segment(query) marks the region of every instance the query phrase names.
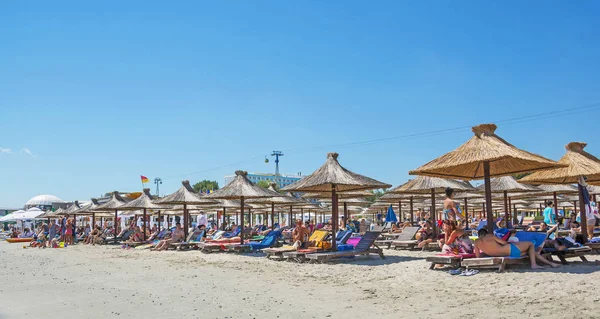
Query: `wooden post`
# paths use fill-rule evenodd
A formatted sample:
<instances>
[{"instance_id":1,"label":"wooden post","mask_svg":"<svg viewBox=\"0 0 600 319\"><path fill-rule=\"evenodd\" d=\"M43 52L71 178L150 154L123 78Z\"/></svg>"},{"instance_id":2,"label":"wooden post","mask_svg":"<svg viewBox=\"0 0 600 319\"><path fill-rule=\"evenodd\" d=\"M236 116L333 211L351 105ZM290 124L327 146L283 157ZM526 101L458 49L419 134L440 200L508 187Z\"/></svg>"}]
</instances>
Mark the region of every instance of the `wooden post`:
<instances>
[{"instance_id":1,"label":"wooden post","mask_svg":"<svg viewBox=\"0 0 600 319\"><path fill-rule=\"evenodd\" d=\"M184 238L187 238L188 234L187 219L187 205L185 202L183 205L184 210L183 213L184 234Z\"/></svg>"},{"instance_id":2,"label":"wooden post","mask_svg":"<svg viewBox=\"0 0 600 319\"><path fill-rule=\"evenodd\" d=\"M347 204L345 200L344 203L344 212L343 223L342 227L345 228L347 226L348 214Z\"/></svg>"},{"instance_id":3,"label":"wooden post","mask_svg":"<svg viewBox=\"0 0 600 319\"><path fill-rule=\"evenodd\" d=\"M507 191L505 191L503 192L504 200L504 208L505 216L504 216L506 228L508 228L510 219L509 220L510 215L508 202Z\"/></svg>"},{"instance_id":4,"label":"wooden post","mask_svg":"<svg viewBox=\"0 0 600 319\"><path fill-rule=\"evenodd\" d=\"M158 230L160 233L161 229L161 223L162 225L161 221L160 210L158 212L158 218L157 216L158 224Z\"/></svg>"},{"instance_id":5,"label":"wooden post","mask_svg":"<svg viewBox=\"0 0 600 319\"><path fill-rule=\"evenodd\" d=\"M512 228L514 228L514 219L512 211L512 204L511 197L508 198L509 204L508 202L509 212L509 217L507 223L507 229L508 227L508 221L510 221L513 226Z\"/></svg>"},{"instance_id":6,"label":"wooden post","mask_svg":"<svg viewBox=\"0 0 600 319\"><path fill-rule=\"evenodd\" d=\"M467 206L468 204L466 196L464 199L464 204L465 218L467 226L467 228L469 227L469 223L468 221L469 217L468 212L468 206Z\"/></svg>"},{"instance_id":7,"label":"wooden post","mask_svg":"<svg viewBox=\"0 0 600 319\"><path fill-rule=\"evenodd\" d=\"M485 197L487 217L487 228L489 234L493 234L493 223L494 225L493 219L492 202L490 178L490 164L488 160L483 163L484 169L484 173L485 193Z\"/></svg>"},{"instance_id":8,"label":"wooden post","mask_svg":"<svg viewBox=\"0 0 600 319\"><path fill-rule=\"evenodd\" d=\"M336 241L336 236L338 225L338 203L337 199L336 186L335 184L331 184L332 204L332 234L331 247L332 251L336 251L337 250Z\"/></svg>"},{"instance_id":9,"label":"wooden post","mask_svg":"<svg viewBox=\"0 0 600 319\"><path fill-rule=\"evenodd\" d=\"M271 205L271 228L272 230L276 229L274 227L274 216L275 212L274 207L274 202L272 202Z\"/></svg>"},{"instance_id":10,"label":"wooden post","mask_svg":"<svg viewBox=\"0 0 600 319\"><path fill-rule=\"evenodd\" d=\"M433 188L431 188L431 215L433 219L433 232L435 236L436 236L440 235L438 234L437 223L437 214L435 204L435 189ZM437 242L437 237L436 238L435 242L436 240Z\"/></svg>"},{"instance_id":11,"label":"wooden post","mask_svg":"<svg viewBox=\"0 0 600 319\"><path fill-rule=\"evenodd\" d=\"M399 222L403 222L404 219L402 213L402 206L401 199L399 199L398 204L399 204L399 208L398 212Z\"/></svg>"},{"instance_id":12,"label":"wooden post","mask_svg":"<svg viewBox=\"0 0 600 319\"><path fill-rule=\"evenodd\" d=\"M241 196L240 200L241 204L241 217L240 222L241 226L240 239L240 244L244 245L244 232L245 234L244 227L244 196Z\"/></svg>"},{"instance_id":13,"label":"wooden post","mask_svg":"<svg viewBox=\"0 0 600 319\"><path fill-rule=\"evenodd\" d=\"M226 216L226 207L223 207L223 220L222 227L223 225L223 230L225 230L226 224L225 220Z\"/></svg>"},{"instance_id":14,"label":"wooden post","mask_svg":"<svg viewBox=\"0 0 600 319\"><path fill-rule=\"evenodd\" d=\"M554 208L555 220L558 224L558 208L557 193L555 192L553 192L553 200Z\"/></svg>"},{"instance_id":15,"label":"wooden post","mask_svg":"<svg viewBox=\"0 0 600 319\"><path fill-rule=\"evenodd\" d=\"M583 186L579 184L578 185L578 191L580 208L581 230L584 245L588 240L587 220L585 204L583 196Z\"/></svg>"},{"instance_id":16,"label":"wooden post","mask_svg":"<svg viewBox=\"0 0 600 319\"><path fill-rule=\"evenodd\" d=\"M301 208L301 218L303 224L304 222L304 212L302 206Z\"/></svg>"},{"instance_id":17,"label":"wooden post","mask_svg":"<svg viewBox=\"0 0 600 319\"><path fill-rule=\"evenodd\" d=\"M291 229L293 226L292 219L293 209L292 205L290 205L289 216L288 223L288 225Z\"/></svg>"},{"instance_id":18,"label":"wooden post","mask_svg":"<svg viewBox=\"0 0 600 319\"><path fill-rule=\"evenodd\" d=\"M92 212L92 225L91 229L93 230L95 226L95 214L96 213Z\"/></svg>"},{"instance_id":19,"label":"wooden post","mask_svg":"<svg viewBox=\"0 0 600 319\"><path fill-rule=\"evenodd\" d=\"M410 199L410 212L411 224L415 223L414 222L414 218L413 203L413 196L411 196Z\"/></svg>"},{"instance_id":20,"label":"wooden post","mask_svg":"<svg viewBox=\"0 0 600 319\"><path fill-rule=\"evenodd\" d=\"M118 217L117 214L118 210L116 209L115 208L114 225L114 243L116 244L118 242L117 239L117 235L119 234L117 226L117 221Z\"/></svg>"},{"instance_id":21,"label":"wooden post","mask_svg":"<svg viewBox=\"0 0 600 319\"><path fill-rule=\"evenodd\" d=\"M145 242L146 240L146 225L147 209L145 208L143 208L143 238ZM187 239L187 236L186 237Z\"/></svg>"}]
</instances>

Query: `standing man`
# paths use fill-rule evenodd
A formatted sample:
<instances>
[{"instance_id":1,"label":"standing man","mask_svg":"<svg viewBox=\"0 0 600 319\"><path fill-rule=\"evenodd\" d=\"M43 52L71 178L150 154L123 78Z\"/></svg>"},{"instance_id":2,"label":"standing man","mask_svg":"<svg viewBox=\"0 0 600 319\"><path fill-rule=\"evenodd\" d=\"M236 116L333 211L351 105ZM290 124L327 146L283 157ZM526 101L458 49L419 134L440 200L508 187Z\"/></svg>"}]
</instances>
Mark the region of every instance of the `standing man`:
<instances>
[{"instance_id":1,"label":"standing man","mask_svg":"<svg viewBox=\"0 0 600 319\"><path fill-rule=\"evenodd\" d=\"M207 218L204 212L205 211L200 211L198 216L197 217L197 223L196 227L198 227L198 228L202 225L204 225L206 228L208 225L208 223Z\"/></svg>"},{"instance_id":2,"label":"standing man","mask_svg":"<svg viewBox=\"0 0 600 319\"><path fill-rule=\"evenodd\" d=\"M553 225L556 224L556 218L553 207L553 203L552 201L548 201L547 203L547 207L545 208L543 212L544 222L549 225Z\"/></svg>"}]
</instances>

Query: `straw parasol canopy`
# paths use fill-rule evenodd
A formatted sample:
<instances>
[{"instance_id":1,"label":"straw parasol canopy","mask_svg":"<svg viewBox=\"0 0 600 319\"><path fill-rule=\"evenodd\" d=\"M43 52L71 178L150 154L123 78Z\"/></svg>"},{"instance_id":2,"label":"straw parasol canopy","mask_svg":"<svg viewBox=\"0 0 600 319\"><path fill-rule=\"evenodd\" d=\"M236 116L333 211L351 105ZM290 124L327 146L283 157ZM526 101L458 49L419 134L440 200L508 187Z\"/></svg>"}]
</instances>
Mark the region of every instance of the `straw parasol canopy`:
<instances>
[{"instance_id":1,"label":"straw parasol canopy","mask_svg":"<svg viewBox=\"0 0 600 319\"><path fill-rule=\"evenodd\" d=\"M413 175L423 175L437 177L454 178L466 180L484 179L487 205L487 217L489 221L493 220L493 213L491 205L491 197L490 176L498 177L540 170L557 168L564 166L544 157L517 148L495 134L497 126L493 124L482 124L472 128L474 136L464 144L452 151L410 172ZM493 233L493 223L488 222L488 232Z\"/></svg>"},{"instance_id":2,"label":"straw parasol canopy","mask_svg":"<svg viewBox=\"0 0 600 319\"><path fill-rule=\"evenodd\" d=\"M566 153L558 162L564 166L552 170L534 173L523 178L522 181L527 182L543 184L570 184L579 183L578 189L579 193L580 211L585 213L585 204L583 198L583 187L588 185L580 185L585 183L581 178L586 178L589 183L600 183L600 160L594 156L583 150L587 144L582 142L571 142L565 146ZM582 233L585 242L588 236L586 214L582 212L581 217Z\"/></svg>"},{"instance_id":3,"label":"straw parasol canopy","mask_svg":"<svg viewBox=\"0 0 600 319\"><path fill-rule=\"evenodd\" d=\"M175 192L162 198L155 201L156 204L183 204L183 225L185 237L187 237L188 231L188 220L189 218L187 210L187 205L217 204L217 202L211 199L205 198L208 196L204 196L194 191L188 180L184 180L181 187Z\"/></svg>"},{"instance_id":4,"label":"straw parasol canopy","mask_svg":"<svg viewBox=\"0 0 600 319\"><path fill-rule=\"evenodd\" d=\"M109 201L96 207L95 210L99 212L110 212L114 211L114 222L115 234L114 238L115 244L117 241L117 236L118 232L117 230L118 208L128 202L115 190L110 197Z\"/></svg>"},{"instance_id":5,"label":"straw parasol canopy","mask_svg":"<svg viewBox=\"0 0 600 319\"><path fill-rule=\"evenodd\" d=\"M510 208L509 199L512 203L512 198L509 198L509 193L513 194L516 193L521 194L527 192L538 192L542 190L532 185L519 183L513 176L502 176L491 180L490 187L492 193L502 193L504 202L504 212L510 216ZM485 185L481 185L476 188L481 192L485 192ZM516 218L516 214L514 217ZM516 220L512 221L515 222Z\"/></svg>"},{"instance_id":6,"label":"straw parasol canopy","mask_svg":"<svg viewBox=\"0 0 600 319\"><path fill-rule=\"evenodd\" d=\"M146 241L147 217L147 209L160 209L164 207L162 205L156 204L152 201L152 196L150 193L150 189L144 187L142 194L137 198L119 207L120 210L136 210L143 209L143 237Z\"/></svg>"},{"instance_id":7,"label":"straw parasol canopy","mask_svg":"<svg viewBox=\"0 0 600 319\"><path fill-rule=\"evenodd\" d=\"M376 180L350 171L341 166L338 161L338 153L328 153L326 163L313 173L294 183L283 188L282 190L289 191L316 192L331 192L333 184L337 192L344 192L364 190L387 188L391 187L391 185L380 182Z\"/></svg>"},{"instance_id":8,"label":"straw parasol canopy","mask_svg":"<svg viewBox=\"0 0 600 319\"><path fill-rule=\"evenodd\" d=\"M352 191L340 193L338 195L338 199L353 198L364 198L372 196L374 196L374 193L370 191L366 190L361 190L363 191ZM303 198L320 199L324 199L331 198L330 194L324 193L306 193L302 195Z\"/></svg>"},{"instance_id":9,"label":"straw parasol canopy","mask_svg":"<svg viewBox=\"0 0 600 319\"><path fill-rule=\"evenodd\" d=\"M284 191L317 192L330 192L332 200L332 231L335 235L338 229L338 200L337 193L374 189L378 189L391 187L391 185L373 179L350 171L341 166L338 161L339 153L328 153L326 161L322 166L310 175L294 183L283 188ZM332 236L332 251L338 250L335 236Z\"/></svg>"},{"instance_id":10,"label":"straw parasol canopy","mask_svg":"<svg viewBox=\"0 0 600 319\"><path fill-rule=\"evenodd\" d=\"M81 204L80 206L79 203L77 200L73 202L73 204L64 210L61 215L73 215L74 213L75 212L81 208Z\"/></svg>"},{"instance_id":11,"label":"straw parasol canopy","mask_svg":"<svg viewBox=\"0 0 600 319\"><path fill-rule=\"evenodd\" d=\"M434 221L437 219L437 211L435 208L435 195L438 193L444 193L447 188L451 188L456 192L476 192L476 190L470 183L449 179L425 176L419 176L403 184L388 191L389 193L406 194L430 194L431 206L431 210ZM434 230L438 226L434 222Z\"/></svg>"},{"instance_id":12,"label":"straw parasol canopy","mask_svg":"<svg viewBox=\"0 0 600 319\"><path fill-rule=\"evenodd\" d=\"M240 210L242 211L240 221L243 230L244 225L244 203L245 199L262 198L279 197L283 196L279 193L268 189L265 189L254 184L248 180L246 171L239 170L235 172L236 176L228 185L206 196L207 198L214 199L240 199ZM241 244L244 244L243 231L240 240Z\"/></svg>"},{"instance_id":13,"label":"straw parasol canopy","mask_svg":"<svg viewBox=\"0 0 600 319\"><path fill-rule=\"evenodd\" d=\"M80 215L92 215L95 213L95 209L100 205L97 199L95 198L91 198L91 202L88 204L83 206L79 209L74 212L73 213L73 214Z\"/></svg>"},{"instance_id":14,"label":"straw parasol canopy","mask_svg":"<svg viewBox=\"0 0 600 319\"><path fill-rule=\"evenodd\" d=\"M297 206L304 206L308 204L305 200L292 196L289 192L285 195L282 195L278 197L262 198L249 200L248 203L266 204L270 205L271 209L271 226L274 230L274 224L275 206L290 206L290 220L291 222L292 207ZM276 183L271 183L268 189L273 192L277 192L275 188Z\"/></svg>"}]
</instances>

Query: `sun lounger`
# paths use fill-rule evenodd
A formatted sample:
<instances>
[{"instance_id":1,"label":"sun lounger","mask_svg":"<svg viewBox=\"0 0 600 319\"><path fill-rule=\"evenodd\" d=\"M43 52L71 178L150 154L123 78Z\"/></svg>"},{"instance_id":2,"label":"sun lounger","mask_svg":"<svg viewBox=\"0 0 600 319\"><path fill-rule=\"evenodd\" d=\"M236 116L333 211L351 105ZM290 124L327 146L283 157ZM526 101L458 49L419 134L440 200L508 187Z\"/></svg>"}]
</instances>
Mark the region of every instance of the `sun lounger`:
<instances>
[{"instance_id":1,"label":"sun lounger","mask_svg":"<svg viewBox=\"0 0 600 319\"><path fill-rule=\"evenodd\" d=\"M306 255L306 258L313 262L326 262L332 259L344 257L353 257L361 255L365 255L368 256L372 253L377 254L383 259L384 257L382 249L375 245L375 241L379 236L381 232L372 232L370 231L365 233L362 237L360 241L357 245L353 250L342 251L328 252L309 254Z\"/></svg>"},{"instance_id":2,"label":"sun lounger","mask_svg":"<svg viewBox=\"0 0 600 319\"><path fill-rule=\"evenodd\" d=\"M285 246L276 248L270 248L262 249L262 252L266 253L267 258L275 257L279 259L283 259L283 254L287 252L292 252L296 250L292 245ZM328 231L322 230L315 230L308 240L309 242L313 242L317 244L317 245L325 240L329 233Z\"/></svg>"},{"instance_id":3,"label":"sun lounger","mask_svg":"<svg viewBox=\"0 0 600 319\"><path fill-rule=\"evenodd\" d=\"M476 254L436 254L438 255L427 257L426 260L427 262L431 263L430 269L434 269L436 264L452 266L453 267L461 267L461 260L469 258L474 258Z\"/></svg>"},{"instance_id":4,"label":"sun lounger","mask_svg":"<svg viewBox=\"0 0 600 319\"><path fill-rule=\"evenodd\" d=\"M258 242L252 242L243 245L239 244L235 244L227 245L225 247L227 251L240 252L244 252L257 251L261 249L269 248L273 246L281 236L281 231L276 230L270 232L266 235L262 241Z\"/></svg>"},{"instance_id":5,"label":"sun lounger","mask_svg":"<svg viewBox=\"0 0 600 319\"><path fill-rule=\"evenodd\" d=\"M200 251L207 253L215 252L219 251L224 250L226 249L226 245L236 243L240 241L240 237L235 237L231 238L225 238L208 242L209 241L205 242L196 244Z\"/></svg>"},{"instance_id":6,"label":"sun lounger","mask_svg":"<svg viewBox=\"0 0 600 319\"><path fill-rule=\"evenodd\" d=\"M395 250L396 249L413 249L417 244L417 240L413 240L416 234L420 227L405 227L399 237L395 240L391 241L388 247L389 248L393 246Z\"/></svg>"},{"instance_id":7,"label":"sun lounger","mask_svg":"<svg viewBox=\"0 0 600 319\"><path fill-rule=\"evenodd\" d=\"M498 272L503 272L507 265L525 265L530 263L529 258L526 254L525 256L516 258L510 257L493 257L471 258L461 260L461 267L472 268L490 268L497 269ZM533 242L535 247L538 252L543 248L547 235L545 232L532 232L520 231L513 235L521 241L528 241Z\"/></svg>"},{"instance_id":8,"label":"sun lounger","mask_svg":"<svg viewBox=\"0 0 600 319\"><path fill-rule=\"evenodd\" d=\"M285 258L289 261L293 261L302 262L306 261L306 255L311 253L315 253L324 250L317 247L309 247L305 249L300 249L295 251L287 252L283 253L283 258ZM349 240L352 235L352 230L344 230L343 231L339 231L336 237L336 242L337 246L344 245Z\"/></svg>"},{"instance_id":9,"label":"sun lounger","mask_svg":"<svg viewBox=\"0 0 600 319\"><path fill-rule=\"evenodd\" d=\"M562 264L568 264L567 259L572 258L580 258L584 262L589 262L585 256L592 253L592 248L585 246L580 247L572 247L562 251L559 251L554 248L544 248L541 254L542 256L551 261L553 261L553 256L555 256L560 260Z\"/></svg>"}]
</instances>

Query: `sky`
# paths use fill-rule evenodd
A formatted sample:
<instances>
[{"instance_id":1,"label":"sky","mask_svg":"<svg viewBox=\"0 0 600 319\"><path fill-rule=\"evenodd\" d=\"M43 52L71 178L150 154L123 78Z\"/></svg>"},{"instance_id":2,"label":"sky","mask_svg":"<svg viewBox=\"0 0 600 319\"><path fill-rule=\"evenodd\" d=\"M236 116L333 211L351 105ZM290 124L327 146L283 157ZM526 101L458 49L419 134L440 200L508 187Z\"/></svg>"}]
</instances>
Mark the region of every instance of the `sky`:
<instances>
[{"instance_id":1,"label":"sky","mask_svg":"<svg viewBox=\"0 0 600 319\"><path fill-rule=\"evenodd\" d=\"M163 178L160 194L174 192L185 178L193 183L206 178L223 183L224 176L241 169L253 172L274 172L273 159L267 165L263 159L276 149L284 152L280 165L282 173L310 174L325 162L326 152L339 152L339 162L350 170L397 186L407 181L409 171L459 146L473 135L467 127L481 123L498 122L497 134L518 147L557 160L564 154L564 145L571 141L585 141L589 152L600 156L600 141L597 134L600 97L598 82L600 71L600 2L592 1L250 1L26 1L2 1L0 11L0 207L19 207L36 194L53 194L65 200L85 200L114 190L140 191L140 175ZM407 135L462 127L460 130L407 137ZM586 106L592 107L564 113L547 113ZM502 121L538 114L524 121ZM367 144L353 143L397 137Z\"/></svg>"}]
</instances>

